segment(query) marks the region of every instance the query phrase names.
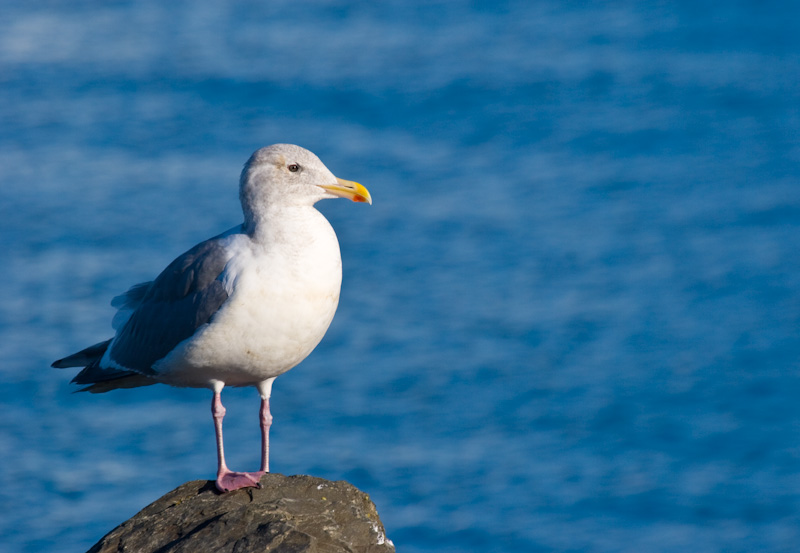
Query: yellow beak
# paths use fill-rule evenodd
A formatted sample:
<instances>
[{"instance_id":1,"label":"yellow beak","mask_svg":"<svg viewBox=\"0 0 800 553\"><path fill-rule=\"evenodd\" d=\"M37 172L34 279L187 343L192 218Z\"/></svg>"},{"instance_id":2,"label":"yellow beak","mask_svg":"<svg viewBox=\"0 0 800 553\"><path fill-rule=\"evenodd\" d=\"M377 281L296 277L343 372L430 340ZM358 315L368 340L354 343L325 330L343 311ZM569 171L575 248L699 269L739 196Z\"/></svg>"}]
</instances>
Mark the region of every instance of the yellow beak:
<instances>
[{"instance_id":1,"label":"yellow beak","mask_svg":"<svg viewBox=\"0 0 800 553\"><path fill-rule=\"evenodd\" d=\"M372 204L371 196L367 189L362 185L356 182L346 180L337 178L337 185L318 185L322 188L335 196L347 198L355 202L364 202Z\"/></svg>"}]
</instances>

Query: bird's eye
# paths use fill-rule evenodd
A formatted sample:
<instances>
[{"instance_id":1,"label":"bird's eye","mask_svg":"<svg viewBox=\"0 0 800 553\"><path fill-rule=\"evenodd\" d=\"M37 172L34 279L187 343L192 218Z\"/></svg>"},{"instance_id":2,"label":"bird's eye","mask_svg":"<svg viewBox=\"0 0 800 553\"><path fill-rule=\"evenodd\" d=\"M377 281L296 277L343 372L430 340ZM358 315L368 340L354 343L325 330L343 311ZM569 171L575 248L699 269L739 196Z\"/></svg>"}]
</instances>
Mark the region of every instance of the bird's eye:
<instances>
[{"instance_id":1,"label":"bird's eye","mask_svg":"<svg viewBox=\"0 0 800 553\"><path fill-rule=\"evenodd\" d=\"M292 164L288 166L288 170L291 172L297 172L300 168L300 166L296 164Z\"/></svg>"}]
</instances>

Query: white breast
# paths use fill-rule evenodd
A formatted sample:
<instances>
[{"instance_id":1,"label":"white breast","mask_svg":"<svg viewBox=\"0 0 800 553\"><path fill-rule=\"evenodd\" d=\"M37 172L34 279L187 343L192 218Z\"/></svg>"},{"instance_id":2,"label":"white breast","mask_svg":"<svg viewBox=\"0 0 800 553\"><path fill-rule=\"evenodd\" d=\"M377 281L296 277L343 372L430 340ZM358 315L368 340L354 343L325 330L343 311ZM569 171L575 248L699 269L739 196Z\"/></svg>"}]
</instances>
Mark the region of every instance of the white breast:
<instances>
[{"instance_id":1,"label":"white breast","mask_svg":"<svg viewBox=\"0 0 800 553\"><path fill-rule=\"evenodd\" d=\"M218 380L233 386L253 385L286 372L300 362L315 348L329 327L338 304L341 282L341 261L338 243L334 232L327 220L314 207L296 208L297 213L281 221L280 231L253 238L243 234L232 237L231 244L233 255L221 276L230 296L212 320L154 366L162 380L175 385L207 387L210 380Z\"/></svg>"}]
</instances>

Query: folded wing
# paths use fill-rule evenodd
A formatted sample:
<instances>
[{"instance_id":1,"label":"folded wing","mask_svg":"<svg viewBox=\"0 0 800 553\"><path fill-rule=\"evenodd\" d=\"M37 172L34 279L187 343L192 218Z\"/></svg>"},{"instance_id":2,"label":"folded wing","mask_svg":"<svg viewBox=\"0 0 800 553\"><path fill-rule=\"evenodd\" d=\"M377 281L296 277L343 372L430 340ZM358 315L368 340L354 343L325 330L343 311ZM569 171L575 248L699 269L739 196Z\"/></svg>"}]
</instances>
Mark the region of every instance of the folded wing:
<instances>
[{"instance_id":1,"label":"folded wing","mask_svg":"<svg viewBox=\"0 0 800 553\"><path fill-rule=\"evenodd\" d=\"M52 366L59 368L81 366L85 367L72 381L78 384L90 386L84 390L102 392L117 388L141 386L155 383L153 364L164 357L182 341L192 336L197 329L208 322L229 297L219 278L231 256L226 247L225 234L201 243L174 260L154 281L137 285L113 299L112 304L119 309L113 323L117 331L115 338L94 345L56 362Z\"/></svg>"}]
</instances>

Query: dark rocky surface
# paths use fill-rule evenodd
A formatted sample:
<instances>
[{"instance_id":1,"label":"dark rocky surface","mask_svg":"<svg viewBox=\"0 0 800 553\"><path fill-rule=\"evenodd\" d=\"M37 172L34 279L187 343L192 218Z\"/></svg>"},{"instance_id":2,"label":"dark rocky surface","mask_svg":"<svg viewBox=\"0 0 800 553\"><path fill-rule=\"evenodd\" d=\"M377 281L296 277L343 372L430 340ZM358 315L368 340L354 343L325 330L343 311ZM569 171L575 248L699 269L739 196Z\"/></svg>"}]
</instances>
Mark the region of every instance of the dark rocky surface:
<instances>
[{"instance_id":1,"label":"dark rocky surface","mask_svg":"<svg viewBox=\"0 0 800 553\"><path fill-rule=\"evenodd\" d=\"M156 553L198 552L205 551L238 553L261 552L321 552L394 553L394 545L387 538L375 506L366 494L344 481L334 482L310 476L285 476L278 474L266 474L261 480L262 489L245 489L223 494L217 491L212 481L194 481L186 483L165 495L113 530L90 549L88 553Z\"/></svg>"}]
</instances>

